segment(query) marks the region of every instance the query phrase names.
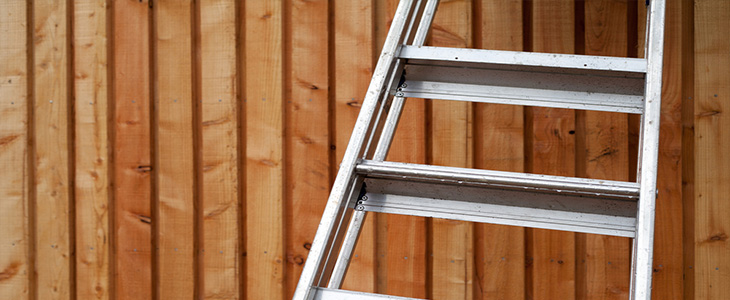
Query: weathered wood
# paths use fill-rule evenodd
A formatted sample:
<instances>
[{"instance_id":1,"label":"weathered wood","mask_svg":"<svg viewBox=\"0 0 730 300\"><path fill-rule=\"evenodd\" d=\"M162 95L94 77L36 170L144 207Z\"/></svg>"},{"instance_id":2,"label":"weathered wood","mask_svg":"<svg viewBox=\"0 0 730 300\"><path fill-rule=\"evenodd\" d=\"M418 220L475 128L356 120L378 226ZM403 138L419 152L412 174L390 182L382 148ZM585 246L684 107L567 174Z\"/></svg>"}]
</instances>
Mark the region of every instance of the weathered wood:
<instances>
[{"instance_id":1,"label":"weathered wood","mask_svg":"<svg viewBox=\"0 0 730 300\"><path fill-rule=\"evenodd\" d=\"M70 164L69 152L74 143L69 140L70 111L69 84L69 37L68 30L69 20L68 3L64 1L38 2L33 3L33 64L34 82L33 91L34 103L33 120L35 153L31 161L35 164L35 251L36 259L35 268L37 287L36 294L38 299L71 299L73 279L72 256L74 246L71 242L73 226L72 221Z\"/></svg>"},{"instance_id":2,"label":"weathered wood","mask_svg":"<svg viewBox=\"0 0 730 300\"><path fill-rule=\"evenodd\" d=\"M431 262L431 297L438 299L471 299L473 292L473 223L439 219L433 219L430 238ZM472 167L471 121L472 111L471 103L441 100L432 100L431 105L431 143L430 164L460 167ZM470 1L452 1L440 3L431 31L432 44L436 46L457 47L472 47L472 9Z\"/></svg>"},{"instance_id":3,"label":"weathered wood","mask_svg":"<svg viewBox=\"0 0 730 300\"><path fill-rule=\"evenodd\" d=\"M578 148L577 153L577 174L584 177L625 181L629 181L629 149L628 114L590 111L577 111ZM613 237L587 234L576 234L577 265L576 274L576 297L580 299L629 299L630 262L630 243L628 238ZM594 0L584 2L584 28L585 54L593 55L626 57L628 46L627 14L629 2L617 0Z\"/></svg>"},{"instance_id":4,"label":"weathered wood","mask_svg":"<svg viewBox=\"0 0 730 300\"><path fill-rule=\"evenodd\" d=\"M0 250L0 294L9 299L27 299L31 293L30 288L31 265L29 259L30 233L28 210L30 204L28 166L29 161L28 146L28 80L27 27L30 22L26 13L26 4L24 0L0 2L0 38L3 42L0 48Z\"/></svg>"},{"instance_id":5,"label":"weathered wood","mask_svg":"<svg viewBox=\"0 0 730 300\"><path fill-rule=\"evenodd\" d=\"M74 57L75 160L76 258L76 297L82 299L109 299L110 261L109 215L110 199L108 127L108 114L107 25L107 2L87 0L74 2L73 42L75 46Z\"/></svg>"},{"instance_id":6,"label":"weathered wood","mask_svg":"<svg viewBox=\"0 0 730 300\"><path fill-rule=\"evenodd\" d=\"M113 163L114 203L113 212L114 225L113 245L114 291L116 299L152 299L152 282L151 189L151 175L153 171L151 163L150 93L149 4L146 0L141 2L137 1L113 1L113 80L114 104Z\"/></svg>"},{"instance_id":7,"label":"weathered wood","mask_svg":"<svg viewBox=\"0 0 730 300\"><path fill-rule=\"evenodd\" d=\"M511 226L476 224L475 229L475 269L476 279L474 293L474 299L524 299L525 280L525 251L524 228ZM524 171L524 108L520 106L476 103L475 108L475 127L474 168L518 172ZM522 19L515 16L523 16L523 1L481 0L476 8L478 12L477 40L476 47L484 49L523 51L523 26Z\"/></svg>"},{"instance_id":8,"label":"weathered wood","mask_svg":"<svg viewBox=\"0 0 730 300\"><path fill-rule=\"evenodd\" d=\"M200 50L199 60L200 80L201 123L202 131L201 143L202 168L199 172L202 179L201 198L202 220L202 238L201 242L202 267L199 271L202 275L202 284L201 299L239 299L239 229L238 222L240 203L238 180L238 134L237 71L235 63L236 59L236 6L234 0L219 0L198 2Z\"/></svg>"},{"instance_id":9,"label":"weathered wood","mask_svg":"<svg viewBox=\"0 0 730 300\"><path fill-rule=\"evenodd\" d=\"M196 190L194 186L193 109L195 105L192 92L193 79L192 74L192 1L169 0L155 2L155 47L157 95L155 99L156 129L155 161L156 169L156 207L157 215L156 234L157 252L156 256L157 276L154 280L157 295L162 299L193 299L194 293L194 213Z\"/></svg>"},{"instance_id":10,"label":"weathered wood","mask_svg":"<svg viewBox=\"0 0 730 300\"><path fill-rule=\"evenodd\" d=\"M334 48L335 104L335 144L336 150L335 169L342 159L370 81L374 65L373 40L373 1L334 1ZM368 214L359 237L343 286L345 289L369 292L376 292L376 265L375 261L376 241L376 214Z\"/></svg>"},{"instance_id":11,"label":"weathered wood","mask_svg":"<svg viewBox=\"0 0 730 300\"><path fill-rule=\"evenodd\" d=\"M286 259L287 299L291 298L299 278L311 244L328 197L330 186L329 107L329 52L327 47L329 26L328 21L329 2L323 0L315 1L296 0L292 1L290 26L291 30L290 40L291 47L287 54L289 75L287 84L291 91L286 104L286 175L287 185L286 222L287 226Z\"/></svg>"},{"instance_id":12,"label":"weathered wood","mask_svg":"<svg viewBox=\"0 0 730 300\"><path fill-rule=\"evenodd\" d=\"M245 88L245 98L246 188L246 203L247 287L247 298L252 299L283 299L285 294L284 219L284 171L283 150L284 146L283 93L283 8L282 1L247 1L245 5Z\"/></svg>"},{"instance_id":13,"label":"weathered wood","mask_svg":"<svg viewBox=\"0 0 730 300\"><path fill-rule=\"evenodd\" d=\"M730 42L725 35L717 33L725 28L730 28L730 1L712 1L703 0L695 2L695 102L695 220L694 227L695 257L694 272L695 280L694 295L695 299L722 299L730 297L730 288L727 283L730 279L730 245L730 219L726 217L730 207L727 197L730 193L730 158L727 154L730 141L730 117L726 112L730 110L730 74L727 69L730 64Z\"/></svg>"},{"instance_id":14,"label":"weathered wood","mask_svg":"<svg viewBox=\"0 0 730 300\"><path fill-rule=\"evenodd\" d=\"M527 230L528 267L527 272L527 299L575 299L575 233L538 229ZM527 127L525 139L528 144L526 158L528 163L527 171L534 173L567 176L575 176L575 112L570 109L528 108L526 117ZM531 3L531 50L536 52L567 53L574 53L574 3L570 0L558 1L535 1Z\"/></svg>"}]
</instances>

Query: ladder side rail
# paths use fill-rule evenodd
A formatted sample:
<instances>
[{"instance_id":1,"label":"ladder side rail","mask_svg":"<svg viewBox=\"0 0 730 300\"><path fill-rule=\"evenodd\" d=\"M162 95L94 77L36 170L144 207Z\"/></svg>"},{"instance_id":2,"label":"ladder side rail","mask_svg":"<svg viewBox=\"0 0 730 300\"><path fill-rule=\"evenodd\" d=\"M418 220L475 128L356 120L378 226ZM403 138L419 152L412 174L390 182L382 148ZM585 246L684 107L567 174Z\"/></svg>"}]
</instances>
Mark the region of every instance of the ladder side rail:
<instances>
[{"instance_id":1,"label":"ladder side rail","mask_svg":"<svg viewBox=\"0 0 730 300\"><path fill-rule=\"evenodd\" d=\"M326 247L335 226L335 219L339 214L343 206L342 203L350 191L346 189L353 180L355 167L359 156L362 151L368 129L372 123L377 103L384 91L386 84L386 80L396 60L395 54L401 42L406 25L407 18L410 14L414 0L403 0L399 4L391 27L389 31L380 57L374 71L373 76L347 148L324 212L301 276L293 297L298 300L310 300L314 296L313 285L315 279L321 269Z\"/></svg>"},{"instance_id":2,"label":"ladder side rail","mask_svg":"<svg viewBox=\"0 0 730 300\"><path fill-rule=\"evenodd\" d=\"M328 284L328 288L340 289L342 285L355 249L367 213L358 205L355 210L351 219L331 277ZM378 142L373 156L373 160L378 161L384 161L390 148L402 111L405 99L401 96L396 95L393 99ZM421 19L413 41L413 45L420 46L424 44L428 32L430 28L438 6L438 0L428 0L425 5ZM402 68L402 64L399 59L396 63L396 69ZM420 10L421 1L419 0L417 6L416 11ZM391 83L398 81L398 78L392 78Z\"/></svg>"},{"instance_id":3,"label":"ladder side rail","mask_svg":"<svg viewBox=\"0 0 730 300\"><path fill-rule=\"evenodd\" d=\"M646 106L641 125L640 150L638 177L641 188L637 214L636 235L633 245L632 276L631 287L631 300L651 300L651 294L654 227L658 156L660 124L662 77L665 15L665 0L653 0L649 10L648 38L646 50L647 60L647 70L645 100Z\"/></svg>"}]
</instances>

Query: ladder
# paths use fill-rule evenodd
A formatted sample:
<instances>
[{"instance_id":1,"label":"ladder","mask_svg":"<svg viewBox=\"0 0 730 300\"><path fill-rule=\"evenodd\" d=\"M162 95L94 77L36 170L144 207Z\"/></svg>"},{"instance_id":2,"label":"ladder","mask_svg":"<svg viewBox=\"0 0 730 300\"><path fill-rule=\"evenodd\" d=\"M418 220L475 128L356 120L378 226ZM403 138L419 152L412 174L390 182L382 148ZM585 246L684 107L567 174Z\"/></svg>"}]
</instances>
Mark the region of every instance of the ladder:
<instances>
[{"instance_id":1,"label":"ladder","mask_svg":"<svg viewBox=\"0 0 730 300\"><path fill-rule=\"evenodd\" d=\"M652 263L661 90L665 0L651 1L647 14L646 59L430 47L423 46L438 5L438 0L401 0L399 4L321 220L293 298L297 300L326 299L413 299L385 295L342 290L341 286L367 211L598 234L633 238L630 298L636 300L649 300L651 295ZM390 162L385 161L404 103L408 97L641 114L640 149L636 182L614 181Z\"/></svg>"}]
</instances>

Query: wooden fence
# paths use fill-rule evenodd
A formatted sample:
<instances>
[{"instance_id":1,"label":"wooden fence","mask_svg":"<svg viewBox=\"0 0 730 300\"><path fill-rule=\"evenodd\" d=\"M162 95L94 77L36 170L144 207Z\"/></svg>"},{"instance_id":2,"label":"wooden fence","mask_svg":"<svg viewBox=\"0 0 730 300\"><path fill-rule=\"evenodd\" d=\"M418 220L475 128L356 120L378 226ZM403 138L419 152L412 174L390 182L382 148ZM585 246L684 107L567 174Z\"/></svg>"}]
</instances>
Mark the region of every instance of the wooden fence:
<instances>
[{"instance_id":1,"label":"wooden fence","mask_svg":"<svg viewBox=\"0 0 730 300\"><path fill-rule=\"evenodd\" d=\"M0 2L0 299L285 299L291 297L384 39L396 0L304 0L252 1L215 0L8 0ZM668 1L653 299L730 299L730 154L730 38L730 0ZM628 299L630 239L392 215L369 216L345 284L349 289L437 299ZM388 160L621 180L635 180L638 118L622 114L411 99L408 103ZM444 0L437 14L429 44L443 46L642 57L646 7L643 0Z\"/></svg>"}]
</instances>

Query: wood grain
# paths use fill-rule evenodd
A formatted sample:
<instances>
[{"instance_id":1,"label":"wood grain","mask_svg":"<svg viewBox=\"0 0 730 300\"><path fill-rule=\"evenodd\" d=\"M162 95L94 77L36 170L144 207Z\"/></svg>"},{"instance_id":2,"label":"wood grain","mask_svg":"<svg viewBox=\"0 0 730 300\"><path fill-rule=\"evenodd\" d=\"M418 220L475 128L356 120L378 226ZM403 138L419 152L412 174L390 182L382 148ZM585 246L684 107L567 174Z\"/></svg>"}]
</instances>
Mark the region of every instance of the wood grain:
<instances>
[{"instance_id":1,"label":"wood grain","mask_svg":"<svg viewBox=\"0 0 730 300\"><path fill-rule=\"evenodd\" d=\"M236 58L236 6L234 0L200 1L198 8L199 19L200 55L199 67L200 73L200 90L202 138L202 181L201 198L203 219L201 248L202 258L202 298L207 299L238 299L240 274L239 265L239 231L238 220L240 204L238 181L238 134L237 69L235 64Z\"/></svg>"},{"instance_id":2,"label":"wood grain","mask_svg":"<svg viewBox=\"0 0 730 300\"><path fill-rule=\"evenodd\" d=\"M286 208L287 236L286 247L287 289L286 298L291 298L301 273L313 239L328 197L330 186L330 147L329 122L331 117L329 113L329 63L328 34L329 29L328 16L329 2L321 0L315 1L296 0L292 2L289 43L292 45L287 54L290 63L287 71L289 75L287 85L291 91L286 104L286 161L287 199Z\"/></svg>"},{"instance_id":3,"label":"wood grain","mask_svg":"<svg viewBox=\"0 0 730 300\"><path fill-rule=\"evenodd\" d=\"M156 240L158 249L155 257L158 270L158 278L154 278L157 287L156 294L162 299L192 299L194 295L194 212L195 204L193 138L193 109L195 105L192 92L193 79L192 74L192 1L155 1L155 32L157 71L155 81L157 85L157 93L155 101L156 119L155 163L157 172L156 184L157 236Z\"/></svg>"},{"instance_id":4,"label":"wood grain","mask_svg":"<svg viewBox=\"0 0 730 300\"><path fill-rule=\"evenodd\" d=\"M527 274L527 299L575 299L575 233L530 228L527 232L528 265ZM534 107L528 109L526 115L527 126L525 139L528 144L526 155L528 170L533 173L566 176L575 176L575 114L573 110ZM565 53L574 53L575 40L574 7L573 1L567 0L558 1L535 1L531 3L531 49L536 52Z\"/></svg>"},{"instance_id":5,"label":"wood grain","mask_svg":"<svg viewBox=\"0 0 730 300\"><path fill-rule=\"evenodd\" d=\"M71 299L73 281L72 256L74 246L71 241L73 226L70 222L72 217L70 178L70 162L69 151L73 145L69 138L70 113L69 84L68 23L69 16L67 1L54 1L33 3L34 88L34 110L33 114L35 150L33 161L35 165L35 222L35 242L37 294L37 299Z\"/></svg>"},{"instance_id":6,"label":"wood grain","mask_svg":"<svg viewBox=\"0 0 730 300\"><path fill-rule=\"evenodd\" d=\"M679 222L683 217L682 166L684 162L682 156L682 112L683 80L689 80L682 75L691 67L683 63L682 59L684 55L683 43L687 42L685 34L682 30L683 24L682 19L685 12L680 1L667 1L662 94L662 102L660 128L658 176L657 187L655 237L654 265L652 299L681 299L684 294L683 284L684 280L683 247L678 247L683 241L683 232L684 222Z\"/></svg>"},{"instance_id":7,"label":"wood grain","mask_svg":"<svg viewBox=\"0 0 730 300\"><path fill-rule=\"evenodd\" d=\"M524 228L509 226L482 224L476 224L475 229L475 282L474 299L524 299L525 280L525 251ZM521 106L475 103L474 167L483 169L518 172L524 172L524 110ZM514 17L523 15L523 1L482 0L478 2L477 47L481 49L523 51L523 19Z\"/></svg>"},{"instance_id":8,"label":"wood grain","mask_svg":"<svg viewBox=\"0 0 730 300\"><path fill-rule=\"evenodd\" d=\"M107 8L105 2L93 1L75 1L74 6L73 41L75 46L74 57L75 160L76 258L76 297L84 299L109 299L110 261L109 203L111 191L109 177L108 113L107 26Z\"/></svg>"},{"instance_id":9,"label":"wood grain","mask_svg":"<svg viewBox=\"0 0 730 300\"><path fill-rule=\"evenodd\" d=\"M473 224L467 222L437 219L432 219L431 238L431 297L438 299L471 299L473 292ZM472 167L472 138L471 134L472 116L472 103L441 100L431 100L431 143L430 164L459 167ZM435 17L431 33L431 44L437 46L466 48L472 46L472 27L471 3L467 1L452 1L441 3Z\"/></svg>"},{"instance_id":10,"label":"wood grain","mask_svg":"<svg viewBox=\"0 0 730 300\"><path fill-rule=\"evenodd\" d=\"M336 150L335 169L342 159L370 81L374 65L373 40L373 14L374 16L372 1L334 1L334 51L335 58L334 75L336 79L334 88L335 98L335 144ZM343 289L371 292L376 292L376 264L375 260L376 242L376 214L368 214L366 218L343 285Z\"/></svg>"},{"instance_id":11,"label":"wood grain","mask_svg":"<svg viewBox=\"0 0 730 300\"><path fill-rule=\"evenodd\" d=\"M245 73L245 97L246 181L246 218L245 222L247 255L247 298L252 299L283 299L285 294L284 231L284 161L283 76L283 7L281 1L250 1L245 3Z\"/></svg>"},{"instance_id":12,"label":"wood grain","mask_svg":"<svg viewBox=\"0 0 730 300\"><path fill-rule=\"evenodd\" d=\"M730 156L726 155L730 140L730 118L726 113L730 108L730 75L727 71L730 64L730 40L716 32L724 28L730 28L730 1L702 1L695 2L695 102L695 237L695 261L694 270L695 280L694 295L695 299L722 299L730 297L730 289L727 284L730 280L730 241L730 218L726 217L730 207L727 197L730 193Z\"/></svg>"},{"instance_id":13,"label":"wood grain","mask_svg":"<svg viewBox=\"0 0 730 300\"><path fill-rule=\"evenodd\" d=\"M114 230L113 253L115 297L119 299L152 299L152 244L151 225L152 221L151 206L151 173L154 172L151 162L150 93L149 2L129 1L113 1L113 62L114 120L113 136Z\"/></svg>"},{"instance_id":14,"label":"wood grain","mask_svg":"<svg viewBox=\"0 0 730 300\"><path fill-rule=\"evenodd\" d=\"M29 23L25 1L7 1L0 3L0 38L3 42L0 47L0 200L0 294L9 299L27 299L30 295L30 274L32 266L29 261L30 227L28 215L30 179L28 175L29 152L28 145L28 100L28 80L27 27Z\"/></svg>"},{"instance_id":15,"label":"wood grain","mask_svg":"<svg viewBox=\"0 0 730 300\"><path fill-rule=\"evenodd\" d=\"M629 147L628 114L590 111L577 111L577 130L579 140L577 152L577 173L581 176L592 178L625 181L629 181L629 173L636 170L629 170ZM576 276L577 299L629 299L630 262L630 242L628 238L613 237L588 234L576 234L577 265ZM624 1L612 1L594 0L584 2L584 28L585 54L590 55L626 57L628 46L628 3Z\"/></svg>"}]
</instances>

